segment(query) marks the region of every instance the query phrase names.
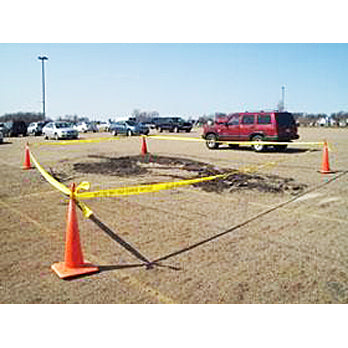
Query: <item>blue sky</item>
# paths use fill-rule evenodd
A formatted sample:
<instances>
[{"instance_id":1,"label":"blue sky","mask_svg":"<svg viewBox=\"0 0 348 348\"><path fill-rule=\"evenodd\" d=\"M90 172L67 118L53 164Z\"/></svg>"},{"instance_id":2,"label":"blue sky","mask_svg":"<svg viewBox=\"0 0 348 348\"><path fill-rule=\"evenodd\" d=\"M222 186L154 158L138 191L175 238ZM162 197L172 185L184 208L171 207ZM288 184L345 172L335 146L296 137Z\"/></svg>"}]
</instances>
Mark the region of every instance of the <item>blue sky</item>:
<instances>
[{"instance_id":1,"label":"blue sky","mask_svg":"<svg viewBox=\"0 0 348 348\"><path fill-rule=\"evenodd\" d=\"M285 103L287 110L295 112L331 113L343 110L348 111L348 44L277 44L123 44L58 44L11 44L1 43L0 48L0 115L11 112L28 111L41 112L42 106L41 63L36 57L47 54L49 60L45 63L46 81L46 113L48 117L55 118L66 114L84 116L94 120L128 116L135 108L147 111L157 110L162 116L172 114L195 118L204 114L249 110L274 109L281 98L281 87L285 85Z\"/></svg>"}]
</instances>

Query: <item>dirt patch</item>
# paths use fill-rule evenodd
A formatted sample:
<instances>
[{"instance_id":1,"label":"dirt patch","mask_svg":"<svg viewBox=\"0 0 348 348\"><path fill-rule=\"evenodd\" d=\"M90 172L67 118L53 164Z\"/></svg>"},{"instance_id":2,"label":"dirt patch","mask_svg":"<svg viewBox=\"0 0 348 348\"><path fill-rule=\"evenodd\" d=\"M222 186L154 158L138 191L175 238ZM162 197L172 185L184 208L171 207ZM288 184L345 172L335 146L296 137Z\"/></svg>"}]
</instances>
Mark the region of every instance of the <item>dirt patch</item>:
<instances>
[{"instance_id":1,"label":"dirt patch","mask_svg":"<svg viewBox=\"0 0 348 348\"><path fill-rule=\"evenodd\" d=\"M96 155L90 155L89 158L100 159L100 161L75 163L73 165L73 171L88 174L94 174L125 177L147 175L147 177L154 175L166 176L175 179L188 179L215 175L220 174L227 174L235 170L231 168L219 168L208 163L182 158L162 156L154 156L148 155L143 157L139 155L135 156L111 157ZM192 185L198 187L205 191L218 193L227 192L232 192L238 190L256 190L261 192L298 194L302 192L307 185L296 183L294 179L290 178L284 178L273 175L244 174L245 173L232 173L222 180L218 179ZM56 177L64 178L68 175L62 173L56 173Z\"/></svg>"},{"instance_id":2,"label":"dirt patch","mask_svg":"<svg viewBox=\"0 0 348 348\"><path fill-rule=\"evenodd\" d=\"M146 168L140 166L138 156L133 157L129 156L115 158L103 156L94 155L90 155L89 158L94 158L101 159L101 161L88 163L89 162L77 163L73 164L73 169L78 172L96 174L116 176L125 177L123 176L139 175L147 173Z\"/></svg>"}]
</instances>

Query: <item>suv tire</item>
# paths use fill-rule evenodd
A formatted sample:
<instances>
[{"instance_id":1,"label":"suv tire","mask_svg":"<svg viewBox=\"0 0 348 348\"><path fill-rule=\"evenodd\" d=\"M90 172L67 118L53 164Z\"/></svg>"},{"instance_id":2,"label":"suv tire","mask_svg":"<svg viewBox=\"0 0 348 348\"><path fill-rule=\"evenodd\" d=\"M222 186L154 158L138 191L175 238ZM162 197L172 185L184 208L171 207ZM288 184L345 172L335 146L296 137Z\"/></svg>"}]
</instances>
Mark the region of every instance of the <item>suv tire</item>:
<instances>
[{"instance_id":1,"label":"suv tire","mask_svg":"<svg viewBox=\"0 0 348 348\"><path fill-rule=\"evenodd\" d=\"M265 150L266 147L267 146L259 144L261 145L252 145L252 149L256 152L261 152ZM256 135L252 137L251 141L257 142L261 142L263 141L263 137L260 135Z\"/></svg>"},{"instance_id":2,"label":"suv tire","mask_svg":"<svg viewBox=\"0 0 348 348\"><path fill-rule=\"evenodd\" d=\"M217 149L219 147L219 143L217 143L217 136L215 134L211 133L206 136L206 145L210 150Z\"/></svg>"}]
</instances>

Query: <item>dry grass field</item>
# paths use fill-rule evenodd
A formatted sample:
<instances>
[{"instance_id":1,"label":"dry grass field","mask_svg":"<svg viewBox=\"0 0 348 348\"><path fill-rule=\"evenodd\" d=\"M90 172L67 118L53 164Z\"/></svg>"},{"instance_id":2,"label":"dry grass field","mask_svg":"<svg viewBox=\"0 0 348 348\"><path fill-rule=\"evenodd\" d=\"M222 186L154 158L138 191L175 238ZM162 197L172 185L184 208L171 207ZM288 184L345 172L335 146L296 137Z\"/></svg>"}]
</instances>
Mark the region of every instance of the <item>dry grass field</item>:
<instances>
[{"instance_id":1,"label":"dry grass field","mask_svg":"<svg viewBox=\"0 0 348 348\"><path fill-rule=\"evenodd\" d=\"M322 147L292 146L284 153L271 150L257 154L249 148L208 150L204 143L175 140L148 139L147 144L151 157L143 161L139 158L141 142L140 137L124 137L110 141L64 145L33 146L44 141L42 137L8 138L0 148L0 171L1 175L0 198L0 295L1 303L348 303L348 129L299 128L300 141L312 142L326 139L331 144L330 165L335 174L321 175ZM205 174L259 166L259 170L244 176L236 176L222 184L218 181L140 195L90 199L85 202L105 225L150 260L161 260L150 269L78 211L80 236L85 259L101 267L99 273L70 280L60 280L50 267L55 262L64 260L67 199L44 179L37 170L22 170L24 158L24 145L28 141L32 144L31 152L45 169L66 185L74 182L89 181L93 190L160 182L170 182ZM81 139L96 138L110 134L81 134ZM183 138L199 135L200 130L187 134L175 135Z\"/></svg>"}]
</instances>

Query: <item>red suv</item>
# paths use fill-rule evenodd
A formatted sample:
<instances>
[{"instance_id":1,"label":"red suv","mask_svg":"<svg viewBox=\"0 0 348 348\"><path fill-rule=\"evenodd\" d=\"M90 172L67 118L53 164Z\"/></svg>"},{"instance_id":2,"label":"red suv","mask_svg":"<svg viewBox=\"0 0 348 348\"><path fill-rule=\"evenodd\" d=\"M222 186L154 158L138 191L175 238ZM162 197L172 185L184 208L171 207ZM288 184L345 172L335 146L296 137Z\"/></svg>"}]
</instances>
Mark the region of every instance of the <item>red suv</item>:
<instances>
[{"instance_id":1,"label":"red suv","mask_svg":"<svg viewBox=\"0 0 348 348\"><path fill-rule=\"evenodd\" d=\"M271 141L288 142L294 139L298 139L297 127L294 118L292 114L287 112L265 112L252 112L236 113L225 116L217 116L215 120L214 124L206 124L203 129L203 133L202 137L206 140L206 144L209 149L216 149L220 145L219 141L236 141L240 142L245 141ZM255 151L260 152L266 148L266 145L251 145ZM288 145L274 145L276 150L281 151L285 150ZM229 144L231 148L239 145Z\"/></svg>"}]
</instances>

